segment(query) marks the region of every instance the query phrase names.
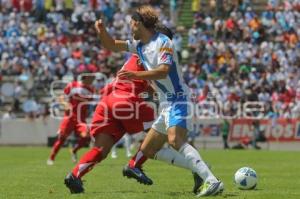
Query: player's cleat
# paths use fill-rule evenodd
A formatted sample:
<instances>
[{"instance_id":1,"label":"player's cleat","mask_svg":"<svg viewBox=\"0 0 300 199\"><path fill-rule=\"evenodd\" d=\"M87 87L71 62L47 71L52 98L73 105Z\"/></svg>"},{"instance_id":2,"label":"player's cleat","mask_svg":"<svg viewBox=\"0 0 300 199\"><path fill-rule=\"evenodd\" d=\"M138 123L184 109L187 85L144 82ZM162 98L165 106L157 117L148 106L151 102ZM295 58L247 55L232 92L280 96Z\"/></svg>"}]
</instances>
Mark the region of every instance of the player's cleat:
<instances>
[{"instance_id":1,"label":"player's cleat","mask_svg":"<svg viewBox=\"0 0 300 199\"><path fill-rule=\"evenodd\" d=\"M68 189L70 190L71 194L76 194L85 192L84 191L83 184L81 180L82 179L80 179L76 177L71 173L70 173L65 177L64 182Z\"/></svg>"},{"instance_id":2,"label":"player's cleat","mask_svg":"<svg viewBox=\"0 0 300 199\"><path fill-rule=\"evenodd\" d=\"M54 165L54 161L50 159L47 160L47 165L51 166Z\"/></svg>"},{"instance_id":3,"label":"player's cleat","mask_svg":"<svg viewBox=\"0 0 300 199\"><path fill-rule=\"evenodd\" d=\"M148 185L152 185L153 183L153 181L148 177L146 175L143 171L142 169L138 168L130 168L127 164L123 169L123 176L127 176L129 178L133 178L135 179L142 184Z\"/></svg>"},{"instance_id":4,"label":"player's cleat","mask_svg":"<svg viewBox=\"0 0 300 199\"><path fill-rule=\"evenodd\" d=\"M196 173L192 172L194 180L194 182L193 193L196 194L198 193L200 188L203 184L203 179Z\"/></svg>"},{"instance_id":5,"label":"player's cleat","mask_svg":"<svg viewBox=\"0 0 300 199\"><path fill-rule=\"evenodd\" d=\"M77 155L78 154L74 153L73 149L70 149L71 156L72 162L76 163L78 160Z\"/></svg>"},{"instance_id":6,"label":"player's cleat","mask_svg":"<svg viewBox=\"0 0 300 199\"><path fill-rule=\"evenodd\" d=\"M193 191L194 194L198 194L199 192L200 187L202 186L204 181L197 173L193 172L192 172L194 180L194 184ZM211 165L206 162L204 162L209 169L211 169Z\"/></svg>"},{"instance_id":7,"label":"player's cleat","mask_svg":"<svg viewBox=\"0 0 300 199\"><path fill-rule=\"evenodd\" d=\"M199 194L198 193L197 197L208 196L212 196L220 194L223 192L224 188L223 182L219 181L211 183L209 182L205 182L201 188L201 190Z\"/></svg>"}]
</instances>

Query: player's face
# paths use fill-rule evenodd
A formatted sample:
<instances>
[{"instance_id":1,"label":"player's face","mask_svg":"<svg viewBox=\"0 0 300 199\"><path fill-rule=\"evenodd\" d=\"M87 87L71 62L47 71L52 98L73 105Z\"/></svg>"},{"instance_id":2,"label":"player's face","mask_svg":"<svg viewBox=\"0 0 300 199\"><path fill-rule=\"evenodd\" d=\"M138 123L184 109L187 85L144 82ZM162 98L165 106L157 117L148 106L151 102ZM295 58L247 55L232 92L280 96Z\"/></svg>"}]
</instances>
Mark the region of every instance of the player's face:
<instances>
[{"instance_id":1,"label":"player's face","mask_svg":"<svg viewBox=\"0 0 300 199\"><path fill-rule=\"evenodd\" d=\"M131 29L133 38L136 40L140 40L140 31L139 24L140 24L139 22L132 19L131 18L130 25Z\"/></svg>"}]
</instances>

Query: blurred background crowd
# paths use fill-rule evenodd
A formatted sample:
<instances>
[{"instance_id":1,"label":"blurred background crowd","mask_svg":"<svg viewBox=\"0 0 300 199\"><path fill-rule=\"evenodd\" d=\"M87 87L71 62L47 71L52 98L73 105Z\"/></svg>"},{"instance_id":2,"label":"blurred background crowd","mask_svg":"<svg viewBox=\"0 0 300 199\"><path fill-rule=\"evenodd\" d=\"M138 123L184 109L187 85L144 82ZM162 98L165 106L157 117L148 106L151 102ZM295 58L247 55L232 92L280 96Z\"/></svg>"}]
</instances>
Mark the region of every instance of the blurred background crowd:
<instances>
[{"instance_id":1,"label":"blurred background crowd","mask_svg":"<svg viewBox=\"0 0 300 199\"><path fill-rule=\"evenodd\" d=\"M131 39L129 24L131 17L131 10L142 4L150 4L154 6L159 14L161 22L171 28L175 34L173 41L184 72L184 78L196 97L197 102L213 101L224 105L224 110L227 114L234 115L240 105L248 101L259 101L264 103L265 112L267 117L300 117L300 0L266 0L262 1L246 0L130 0L0 0L0 59L0 80L1 84L0 105L3 119L7 118L22 117L27 113L32 117L49 114L49 105L53 100L49 91L51 83L56 80L70 80L79 73L84 71L104 73L108 82L112 79L117 71L130 55L126 53L113 53L102 48L94 29L94 21L99 18L104 19L110 33L116 38ZM104 86L104 78L99 78L95 84L97 90ZM261 6L257 11L257 4Z\"/></svg>"}]
</instances>

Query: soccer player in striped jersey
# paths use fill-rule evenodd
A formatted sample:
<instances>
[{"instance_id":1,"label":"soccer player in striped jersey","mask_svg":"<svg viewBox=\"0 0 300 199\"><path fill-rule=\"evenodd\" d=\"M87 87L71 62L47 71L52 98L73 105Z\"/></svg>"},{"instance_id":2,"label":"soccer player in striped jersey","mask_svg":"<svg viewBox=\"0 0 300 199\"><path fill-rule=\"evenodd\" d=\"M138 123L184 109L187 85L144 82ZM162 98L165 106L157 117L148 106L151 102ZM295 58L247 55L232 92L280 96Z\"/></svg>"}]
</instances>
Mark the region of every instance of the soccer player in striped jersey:
<instances>
[{"instance_id":1,"label":"soccer player in striped jersey","mask_svg":"<svg viewBox=\"0 0 300 199\"><path fill-rule=\"evenodd\" d=\"M191 112L190 107L189 92L187 87L183 80L181 71L172 41L165 35L155 31L155 27L158 21L158 16L152 7L148 6L140 6L132 16L130 24L134 41L128 41L114 40L107 32L101 19L95 22L95 26L103 46L114 51L129 51L138 54L146 71L129 71L123 70L118 73L118 78L126 78L130 80L149 80L154 86L160 97L160 107L161 111L159 116L148 133L138 153L142 153L145 157L161 160L190 170L198 174L204 181L198 196L206 196L215 195L222 192L224 188L224 184L214 176L202 159L198 152L192 146L188 144L186 139L188 130L191 130ZM167 140L171 148L162 148L167 134Z\"/></svg>"}]
</instances>

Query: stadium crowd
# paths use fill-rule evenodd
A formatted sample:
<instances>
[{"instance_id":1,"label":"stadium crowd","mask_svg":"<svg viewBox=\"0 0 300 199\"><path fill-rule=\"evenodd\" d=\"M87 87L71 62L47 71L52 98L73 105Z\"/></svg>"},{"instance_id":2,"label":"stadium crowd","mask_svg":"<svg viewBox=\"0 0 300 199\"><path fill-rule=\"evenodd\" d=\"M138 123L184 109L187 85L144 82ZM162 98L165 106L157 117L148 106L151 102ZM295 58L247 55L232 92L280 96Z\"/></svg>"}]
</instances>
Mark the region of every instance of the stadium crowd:
<instances>
[{"instance_id":1,"label":"stadium crowd","mask_svg":"<svg viewBox=\"0 0 300 199\"><path fill-rule=\"evenodd\" d=\"M0 76L17 76L14 96L15 100L14 110L19 112L20 108L18 99L22 93L29 93L29 100L31 98L35 107L38 102L36 91L42 89L49 94L50 85L54 80L69 79L81 72L99 72L104 73L107 77L108 81L113 78L118 68L123 65L129 54L113 53L107 50L101 48L100 42L97 38L94 26L95 20L101 17L105 20L108 25L110 33L119 38L131 38L129 24L131 17L129 13L131 9L142 4L149 3L155 6L160 15L161 19L165 23L169 23L168 19L163 13L164 5L162 1L148 0L141 1L133 0L108 1L106 0L88 0L84 1L80 0L26 0L22 1L12 0L2 0L0 3L0 26L1 32L0 43L1 71ZM100 79L96 87L100 88L105 84Z\"/></svg>"},{"instance_id":2,"label":"stadium crowd","mask_svg":"<svg viewBox=\"0 0 300 199\"><path fill-rule=\"evenodd\" d=\"M268 104L266 112L271 116L277 113L284 117L299 116L300 106L300 73L299 69L300 53L300 0L287 0L283 1L271 0L264 11L260 15L253 11L251 0L231 1L224 0L221 8L218 0L209 1L211 6L216 12L205 12L199 6L201 1L193 2L191 10L195 13L193 27L188 30L188 51L182 48L182 34L184 30L176 25L178 20L177 11L183 1L143 0L145 1L131 0L108 1L104 0L2 0L0 4L0 26L1 32L0 43L1 71L0 76L18 75L15 88L16 96L20 95L21 90L28 90L30 99L35 97L37 88L49 91L49 84L55 80L73 76L83 71L98 72L104 73L108 79L113 78L116 71L124 62L128 54L113 53L102 48L94 30L94 21L101 16L108 25L110 33L116 37L124 39L131 38L129 24L131 18L130 10L140 4L149 3L155 6L160 15L160 20L166 25L173 28L175 33L174 42L180 58L185 58L182 60L185 80L197 96L199 101L214 100L223 104L226 102L229 106L226 110L236 111L238 104L248 101L260 101ZM103 87L103 82L99 82L98 88ZM171 15L167 16L166 11L170 11Z\"/></svg>"},{"instance_id":3,"label":"stadium crowd","mask_svg":"<svg viewBox=\"0 0 300 199\"><path fill-rule=\"evenodd\" d=\"M188 65L184 68L186 80L196 93L200 94L199 101L212 100L216 100L221 104L227 104L226 110L232 111L232 115L237 110L238 104L250 101L259 101L265 103L266 115L272 117L277 116L289 118L294 117L299 117L300 105L300 40L300 0L270 1L262 13L258 14L253 11L251 1L239 1L224 8L223 14L218 17L200 11L195 13L194 18L194 23L188 34L189 60ZM203 91L211 94L202 96Z\"/></svg>"}]
</instances>

